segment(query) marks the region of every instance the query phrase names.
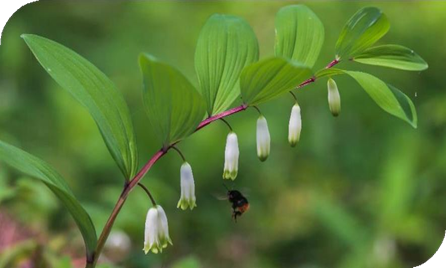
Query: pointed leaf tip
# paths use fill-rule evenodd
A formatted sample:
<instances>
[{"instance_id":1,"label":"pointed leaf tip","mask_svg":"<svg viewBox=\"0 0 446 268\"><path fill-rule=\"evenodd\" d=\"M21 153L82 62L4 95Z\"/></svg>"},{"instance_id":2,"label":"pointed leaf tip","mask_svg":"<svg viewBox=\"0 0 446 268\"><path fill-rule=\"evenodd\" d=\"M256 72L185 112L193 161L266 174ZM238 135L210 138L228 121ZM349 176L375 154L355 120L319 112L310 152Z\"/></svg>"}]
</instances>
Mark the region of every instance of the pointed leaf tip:
<instances>
[{"instance_id":1,"label":"pointed leaf tip","mask_svg":"<svg viewBox=\"0 0 446 268\"><path fill-rule=\"evenodd\" d=\"M135 135L129 110L122 94L118 90L110 79L91 63L70 49L58 43L43 37L29 34L21 35L41 65L58 84L67 91L80 103L86 108L95 121L110 153L127 180L135 175L138 167L138 158Z\"/></svg>"},{"instance_id":2,"label":"pointed leaf tip","mask_svg":"<svg viewBox=\"0 0 446 268\"><path fill-rule=\"evenodd\" d=\"M380 9L373 7L365 7L356 12L349 20L344 27L336 43L336 59L348 59L355 56L371 46L385 35L391 27L387 18Z\"/></svg>"}]
</instances>

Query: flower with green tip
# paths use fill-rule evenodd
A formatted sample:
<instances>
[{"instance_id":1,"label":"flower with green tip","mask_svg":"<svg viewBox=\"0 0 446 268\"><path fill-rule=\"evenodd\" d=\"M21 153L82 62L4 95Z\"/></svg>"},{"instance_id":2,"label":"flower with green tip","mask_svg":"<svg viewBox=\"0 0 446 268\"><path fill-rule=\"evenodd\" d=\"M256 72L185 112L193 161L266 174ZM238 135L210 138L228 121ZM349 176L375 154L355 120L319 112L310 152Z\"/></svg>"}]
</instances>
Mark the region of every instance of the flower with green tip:
<instances>
[{"instance_id":1,"label":"flower with green tip","mask_svg":"<svg viewBox=\"0 0 446 268\"><path fill-rule=\"evenodd\" d=\"M260 115L257 121L257 130L256 134L257 148L257 153L258 157L261 161L265 161L268 157L270 153L270 135L266 118L261 115Z\"/></svg>"},{"instance_id":2,"label":"flower with green tip","mask_svg":"<svg viewBox=\"0 0 446 268\"><path fill-rule=\"evenodd\" d=\"M233 132L232 131L228 134L227 139L225 151L225 159L223 177L225 179L230 179L234 180L237 176L238 170L238 165L239 153L238 140L237 135Z\"/></svg>"},{"instance_id":3,"label":"flower with green tip","mask_svg":"<svg viewBox=\"0 0 446 268\"><path fill-rule=\"evenodd\" d=\"M181 167L180 171L181 183L181 196L179 201L177 207L183 209L181 210L185 210L190 207L191 211L196 206L195 187L192 169L189 163L185 162L184 162Z\"/></svg>"},{"instance_id":4,"label":"flower with green tip","mask_svg":"<svg viewBox=\"0 0 446 268\"><path fill-rule=\"evenodd\" d=\"M294 147L300 139L301 130L302 126L301 115L301 111L300 106L296 103L292 108L289 124L289 129L288 140L291 146Z\"/></svg>"},{"instance_id":5,"label":"flower with green tip","mask_svg":"<svg viewBox=\"0 0 446 268\"><path fill-rule=\"evenodd\" d=\"M169 236L168 225L167 217L162 207L158 205L155 207L150 208L148 212L146 217L145 230L145 235L144 246L143 250L146 254L151 251L156 254L160 252L170 244L172 245L172 242Z\"/></svg>"},{"instance_id":6,"label":"flower with green tip","mask_svg":"<svg viewBox=\"0 0 446 268\"><path fill-rule=\"evenodd\" d=\"M331 78L329 78L327 83L328 91L328 98L329 108L333 116L337 116L340 114L341 108L341 101L339 91L335 81Z\"/></svg>"}]
</instances>

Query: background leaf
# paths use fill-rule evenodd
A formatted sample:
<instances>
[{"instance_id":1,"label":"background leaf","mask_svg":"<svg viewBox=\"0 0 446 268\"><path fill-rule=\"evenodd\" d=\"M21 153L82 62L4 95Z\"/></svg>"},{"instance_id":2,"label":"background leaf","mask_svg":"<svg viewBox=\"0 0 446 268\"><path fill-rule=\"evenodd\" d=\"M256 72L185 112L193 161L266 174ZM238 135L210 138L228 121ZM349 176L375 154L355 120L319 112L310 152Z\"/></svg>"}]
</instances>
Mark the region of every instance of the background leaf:
<instances>
[{"instance_id":1,"label":"background leaf","mask_svg":"<svg viewBox=\"0 0 446 268\"><path fill-rule=\"evenodd\" d=\"M58 198L62 202L74 219L83 236L87 251L87 252L91 257L96 246L97 239L95 229L90 217L73 194L71 190L62 177L50 166L45 162L36 157L35 157L24 151L6 143L0 141L0 160L26 174L42 181Z\"/></svg>"},{"instance_id":2,"label":"background leaf","mask_svg":"<svg viewBox=\"0 0 446 268\"><path fill-rule=\"evenodd\" d=\"M385 111L397 117L402 119L410 124L415 128L417 127L417 116L415 107L412 101L406 95L396 88L386 83L372 75L366 73L354 71L348 71L332 68L330 69L326 69L316 73L317 80L319 78L343 74L347 74L356 80L376 103Z\"/></svg>"},{"instance_id":3,"label":"background leaf","mask_svg":"<svg viewBox=\"0 0 446 268\"><path fill-rule=\"evenodd\" d=\"M143 97L146 111L153 129L155 130L164 147L168 146L192 134L204 116L206 108L205 103L200 95L192 85L178 70L167 64L160 62L150 55L141 55L139 59L140 66L143 76L144 84Z\"/></svg>"},{"instance_id":4,"label":"background leaf","mask_svg":"<svg viewBox=\"0 0 446 268\"><path fill-rule=\"evenodd\" d=\"M275 23L276 32L275 55L284 57L301 63L311 68L313 67L320 53L324 40L324 26L320 20L313 11L304 5L291 5L280 9L276 16Z\"/></svg>"},{"instance_id":5,"label":"background leaf","mask_svg":"<svg viewBox=\"0 0 446 268\"><path fill-rule=\"evenodd\" d=\"M195 67L198 77L201 92L207 104L207 111L209 115L214 115L227 109L236 99L240 95L239 82L238 84L240 73L244 67L258 60L258 46L257 39L253 31L247 22L243 19L235 16L215 14L210 17L202 29L198 40L195 55Z\"/></svg>"},{"instance_id":6,"label":"background leaf","mask_svg":"<svg viewBox=\"0 0 446 268\"><path fill-rule=\"evenodd\" d=\"M293 89L306 79L310 78L312 74L310 69L307 67L298 63L294 63L282 58L274 57L260 61L249 66L244 69L241 75L240 81L242 98L245 103L252 106L271 100Z\"/></svg>"},{"instance_id":7,"label":"background leaf","mask_svg":"<svg viewBox=\"0 0 446 268\"><path fill-rule=\"evenodd\" d=\"M390 25L386 16L378 8L372 7L366 7L361 9L356 13L353 16L344 27L336 43L336 59L350 58L360 53L371 46L388 32Z\"/></svg>"},{"instance_id":8,"label":"background leaf","mask_svg":"<svg viewBox=\"0 0 446 268\"><path fill-rule=\"evenodd\" d=\"M358 55L353 58L354 61L359 62L365 64L382 66L411 71L420 71L424 70L428 68L428 64L417 54L412 50L406 47L398 45L391 45L383 45L370 48L366 49L365 51Z\"/></svg>"},{"instance_id":9,"label":"background leaf","mask_svg":"<svg viewBox=\"0 0 446 268\"><path fill-rule=\"evenodd\" d=\"M71 50L53 41L39 36L26 34L28 35L21 35L37 59L43 67L59 85L69 92L78 101L86 108L94 119L111 154L127 180L136 174L138 163L136 142L129 110L122 95L107 77L91 63Z\"/></svg>"}]
</instances>

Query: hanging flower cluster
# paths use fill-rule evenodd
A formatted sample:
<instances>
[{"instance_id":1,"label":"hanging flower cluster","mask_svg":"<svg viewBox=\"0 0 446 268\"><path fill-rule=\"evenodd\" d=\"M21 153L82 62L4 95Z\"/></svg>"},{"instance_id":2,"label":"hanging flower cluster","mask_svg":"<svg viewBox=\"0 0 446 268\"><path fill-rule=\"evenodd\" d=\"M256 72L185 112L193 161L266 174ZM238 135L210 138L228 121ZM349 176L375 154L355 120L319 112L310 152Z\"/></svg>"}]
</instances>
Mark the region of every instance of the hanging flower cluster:
<instances>
[{"instance_id":1,"label":"hanging flower cluster","mask_svg":"<svg viewBox=\"0 0 446 268\"><path fill-rule=\"evenodd\" d=\"M159 205L150 209L147 215L144 248L145 253L151 252L156 253L161 252L163 248L167 247L168 243L172 244L168 232L167 218L163 209ZM184 161L180 170L180 175L181 195L177 207L183 210L192 209L196 207L195 184L191 165L185 159L182 153L175 147L171 147L178 151ZM239 150L237 134L233 131L230 125L224 120L230 129L230 131L227 136L224 155L225 157L223 173L223 179L235 180L238 173L238 165L240 152ZM269 157L271 144L271 139L267 121L265 117L261 114L259 109L255 107L260 114L257 120L256 129L256 141L257 155L260 161L265 161ZM301 109L294 94L292 94L296 101L291 110L288 128L288 139L289 143L293 148L299 143L302 128ZM331 77L328 81L328 95L329 109L334 116L340 115L340 96L335 82Z\"/></svg>"}]
</instances>

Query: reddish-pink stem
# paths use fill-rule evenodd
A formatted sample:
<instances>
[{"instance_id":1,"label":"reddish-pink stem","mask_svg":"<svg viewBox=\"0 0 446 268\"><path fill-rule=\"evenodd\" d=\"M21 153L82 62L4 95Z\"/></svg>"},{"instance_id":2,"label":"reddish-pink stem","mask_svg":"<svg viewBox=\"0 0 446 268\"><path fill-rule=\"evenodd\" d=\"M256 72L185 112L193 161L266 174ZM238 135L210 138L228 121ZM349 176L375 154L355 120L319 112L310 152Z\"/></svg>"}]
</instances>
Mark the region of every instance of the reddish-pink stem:
<instances>
[{"instance_id":1,"label":"reddish-pink stem","mask_svg":"<svg viewBox=\"0 0 446 268\"><path fill-rule=\"evenodd\" d=\"M297 88L301 88L311 83L315 82L316 78L316 77L313 76L312 78L306 80L299 85L298 84Z\"/></svg>"},{"instance_id":2,"label":"reddish-pink stem","mask_svg":"<svg viewBox=\"0 0 446 268\"><path fill-rule=\"evenodd\" d=\"M127 196L130 192L141 180L144 176L150 169L163 155L167 153L167 150L159 150L143 167L137 174L126 186L121 196L125 198L127 197Z\"/></svg>"},{"instance_id":3,"label":"reddish-pink stem","mask_svg":"<svg viewBox=\"0 0 446 268\"><path fill-rule=\"evenodd\" d=\"M248 106L244 104L243 105L236 107L221 113L208 118L204 120L200 123L195 131L197 131L215 121L228 116L239 112L247 109Z\"/></svg>"},{"instance_id":4,"label":"reddish-pink stem","mask_svg":"<svg viewBox=\"0 0 446 268\"><path fill-rule=\"evenodd\" d=\"M340 62L338 59L334 59L333 61L328 64L325 68L327 69L331 68Z\"/></svg>"},{"instance_id":5,"label":"reddish-pink stem","mask_svg":"<svg viewBox=\"0 0 446 268\"><path fill-rule=\"evenodd\" d=\"M137 174L130 182L126 184L112 212L104 227L102 232L98 240L95 252L94 257L91 261L87 260L87 267L94 267L97 261L113 225L116 218L124 204L128 195L138 183L150 169L163 155L167 153L167 150L159 150L143 167Z\"/></svg>"}]
</instances>

